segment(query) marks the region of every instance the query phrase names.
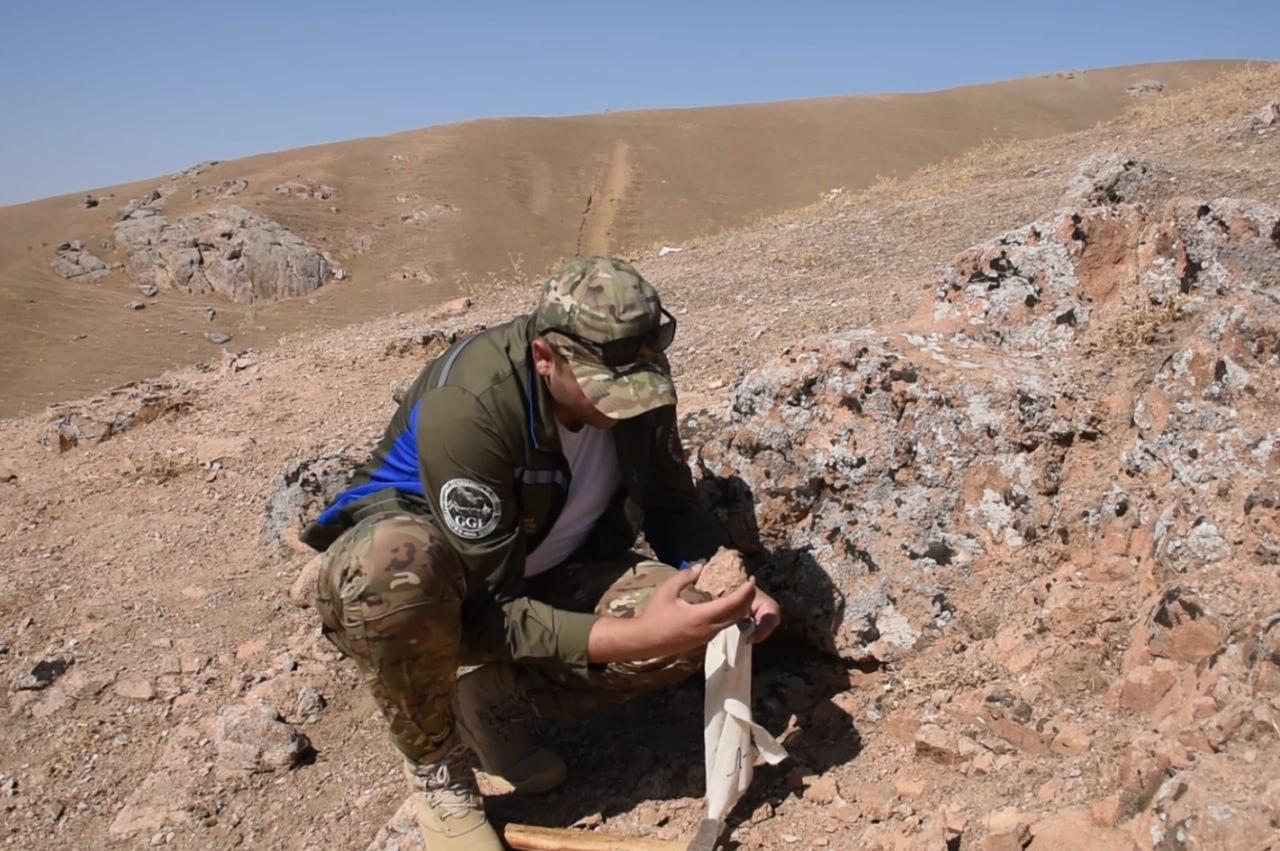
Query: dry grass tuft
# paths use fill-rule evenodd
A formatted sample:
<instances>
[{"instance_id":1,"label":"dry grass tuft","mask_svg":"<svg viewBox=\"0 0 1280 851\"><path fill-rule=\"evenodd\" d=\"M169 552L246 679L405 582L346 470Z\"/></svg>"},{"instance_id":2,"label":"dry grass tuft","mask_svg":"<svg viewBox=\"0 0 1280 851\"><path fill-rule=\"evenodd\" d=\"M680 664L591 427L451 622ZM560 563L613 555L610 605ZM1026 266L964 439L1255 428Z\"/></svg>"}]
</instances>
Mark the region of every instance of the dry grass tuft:
<instances>
[{"instance_id":1,"label":"dry grass tuft","mask_svg":"<svg viewBox=\"0 0 1280 851\"><path fill-rule=\"evenodd\" d=\"M1183 91L1144 97L1136 101L1119 121L1136 130L1159 130L1189 123L1224 119L1247 114L1259 110L1267 100L1280 97L1280 63L1257 63L1223 75L1210 83Z\"/></svg>"},{"instance_id":2,"label":"dry grass tuft","mask_svg":"<svg viewBox=\"0 0 1280 851\"><path fill-rule=\"evenodd\" d=\"M1114 352L1132 354L1149 354L1157 346L1170 340L1173 325L1181 318L1181 312L1188 299L1180 296L1164 304L1154 304L1148 301L1120 314L1112 325L1102 330L1100 337L1103 347Z\"/></svg>"}]
</instances>

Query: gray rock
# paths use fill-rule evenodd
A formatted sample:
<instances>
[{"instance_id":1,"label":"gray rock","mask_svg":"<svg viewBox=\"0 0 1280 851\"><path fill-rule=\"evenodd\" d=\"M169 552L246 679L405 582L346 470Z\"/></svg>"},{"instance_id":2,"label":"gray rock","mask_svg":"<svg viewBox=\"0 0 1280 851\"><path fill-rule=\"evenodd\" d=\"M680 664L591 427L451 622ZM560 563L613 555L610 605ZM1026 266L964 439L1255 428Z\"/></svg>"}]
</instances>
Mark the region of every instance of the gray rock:
<instances>
[{"instance_id":1,"label":"gray rock","mask_svg":"<svg viewBox=\"0 0 1280 851\"><path fill-rule=\"evenodd\" d=\"M299 690L297 706L297 715L302 718L307 718L316 716L326 707L327 703L323 696L311 686L304 686Z\"/></svg>"},{"instance_id":2,"label":"gray rock","mask_svg":"<svg viewBox=\"0 0 1280 851\"><path fill-rule=\"evenodd\" d=\"M233 335L229 333L220 331L214 331L212 332L206 332L205 337L212 343L220 345L225 344L231 341L233 337Z\"/></svg>"},{"instance_id":3,"label":"gray rock","mask_svg":"<svg viewBox=\"0 0 1280 851\"><path fill-rule=\"evenodd\" d=\"M282 721L273 709L259 705L236 704L225 707L217 718L214 740L220 769L240 773L264 773L285 770L295 767L310 748L310 743L307 737Z\"/></svg>"},{"instance_id":4,"label":"gray rock","mask_svg":"<svg viewBox=\"0 0 1280 851\"><path fill-rule=\"evenodd\" d=\"M243 179L229 179L214 185L203 187L198 187L192 190L192 199L209 198L221 200L235 197L248 188L248 181Z\"/></svg>"},{"instance_id":5,"label":"gray rock","mask_svg":"<svg viewBox=\"0 0 1280 851\"><path fill-rule=\"evenodd\" d=\"M68 658L54 657L43 660L35 665L27 675L17 678L13 684L14 690L43 690L64 674L73 661Z\"/></svg>"},{"instance_id":6,"label":"gray rock","mask_svg":"<svg viewBox=\"0 0 1280 851\"><path fill-rule=\"evenodd\" d=\"M1130 95L1140 95L1156 93L1160 92L1164 90L1164 84L1160 81L1151 79L1142 81L1132 84L1126 88L1126 93Z\"/></svg>"},{"instance_id":7,"label":"gray rock","mask_svg":"<svg viewBox=\"0 0 1280 851\"><path fill-rule=\"evenodd\" d=\"M1252 123L1258 128L1275 126L1280 119L1280 101L1271 101L1264 105L1254 117Z\"/></svg>"},{"instance_id":8,"label":"gray rock","mask_svg":"<svg viewBox=\"0 0 1280 851\"><path fill-rule=\"evenodd\" d=\"M158 288L153 284L143 284L138 287L139 291L146 297L155 297L158 293Z\"/></svg>"},{"instance_id":9,"label":"gray rock","mask_svg":"<svg viewBox=\"0 0 1280 851\"><path fill-rule=\"evenodd\" d=\"M341 197L341 190L334 186L308 181L294 180L282 183L274 187L274 192L279 195L287 197L299 197L317 200L327 200L334 198Z\"/></svg>"},{"instance_id":10,"label":"gray rock","mask_svg":"<svg viewBox=\"0 0 1280 851\"><path fill-rule=\"evenodd\" d=\"M270 498L263 526L264 538L270 544L279 544L284 534L300 528L317 514L349 484L358 464L366 458L376 444L376 438L371 438L363 447L350 451L342 451L295 463L284 474L282 481Z\"/></svg>"},{"instance_id":11,"label":"gray rock","mask_svg":"<svg viewBox=\"0 0 1280 851\"><path fill-rule=\"evenodd\" d=\"M140 311L146 308L146 303L142 301L132 301L127 304L126 307L129 310Z\"/></svg>"},{"instance_id":12,"label":"gray rock","mask_svg":"<svg viewBox=\"0 0 1280 851\"><path fill-rule=\"evenodd\" d=\"M99 204L99 200L95 198L90 194L86 194L83 199L81 205L83 208L88 209L96 208Z\"/></svg>"},{"instance_id":13,"label":"gray rock","mask_svg":"<svg viewBox=\"0 0 1280 851\"><path fill-rule=\"evenodd\" d=\"M128 271L137 283L197 295L216 293L236 302L274 301L310 293L332 279L332 268L317 249L276 222L235 206L188 215L171 222L164 215L127 219L116 224L116 242L128 252Z\"/></svg>"},{"instance_id":14,"label":"gray rock","mask_svg":"<svg viewBox=\"0 0 1280 851\"><path fill-rule=\"evenodd\" d=\"M153 189L140 198L132 199L119 209L116 220L122 221L145 218L157 215L159 210L164 207L165 199L159 189Z\"/></svg>"},{"instance_id":15,"label":"gray rock","mask_svg":"<svg viewBox=\"0 0 1280 851\"><path fill-rule=\"evenodd\" d=\"M87 251L79 241L71 241L60 244L56 249L54 257L50 264L54 273L65 279L97 280L109 274L107 264L99 258Z\"/></svg>"},{"instance_id":16,"label":"gray rock","mask_svg":"<svg viewBox=\"0 0 1280 851\"><path fill-rule=\"evenodd\" d=\"M456 212L456 208L447 203L440 202L434 204L427 208L420 208L408 213L401 214L400 220L406 223L416 225L428 224L448 215Z\"/></svg>"},{"instance_id":17,"label":"gray rock","mask_svg":"<svg viewBox=\"0 0 1280 851\"><path fill-rule=\"evenodd\" d=\"M1159 184L1167 175L1165 169L1158 165L1134 156L1119 154L1091 156L1081 163L1074 177L1067 187L1066 196L1069 201L1080 201L1090 205L1103 205L1150 200Z\"/></svg>"}]
</instances>

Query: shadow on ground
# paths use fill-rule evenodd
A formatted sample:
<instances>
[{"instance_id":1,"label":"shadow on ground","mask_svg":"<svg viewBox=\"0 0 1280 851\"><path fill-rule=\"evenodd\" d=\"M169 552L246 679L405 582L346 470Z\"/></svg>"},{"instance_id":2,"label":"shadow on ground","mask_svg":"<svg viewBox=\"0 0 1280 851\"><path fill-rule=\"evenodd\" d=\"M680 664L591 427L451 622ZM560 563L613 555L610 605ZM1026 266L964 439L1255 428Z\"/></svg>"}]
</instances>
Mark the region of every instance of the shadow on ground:
<instances>
[{"instance_id":1,"label":"shadow on ground","mask_svg":"<svg viewBox=\"0 0 1280 851\"><path fill-rule=\"evenodd\" d=\"M682 685L643 696L620 708L578 722L564 723L544 722L537 732L542 742L558 750L570 765L570 780L549 795L530 798L507 796L486 799L489 814L497 820L562 827L598 815L606 819L628 811L645 801L694 800L700 816L705 790L703 732L703 680L697 675ZM785 743L791 757L780 765L758 767L752 786L728 819L732 829L763 803L780 804L786 797L803 791L798 778L850 762L861 749L861 739L849 716L833 704L830 697L849 688L849 673L841 662L801 644L776 640L757 647L754 658L753 705L756 720L776 735L788 730Z\"/></svg>"}]
</instances>

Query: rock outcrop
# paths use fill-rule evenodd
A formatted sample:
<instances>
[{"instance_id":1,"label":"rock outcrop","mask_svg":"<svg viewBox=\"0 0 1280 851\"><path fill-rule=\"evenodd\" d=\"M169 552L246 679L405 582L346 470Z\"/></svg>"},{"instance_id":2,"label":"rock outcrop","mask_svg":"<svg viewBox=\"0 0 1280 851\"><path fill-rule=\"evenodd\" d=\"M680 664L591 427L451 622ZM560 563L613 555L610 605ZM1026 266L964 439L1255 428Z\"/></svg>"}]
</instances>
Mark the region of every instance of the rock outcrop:
<instances>
[{"instance_id":1,"label":"rock outcrop","mask_svg":"<svg viewBox=\"0 0 1280 851\"><path fill-rule=\"evenodd\" d=\"M882 332L858 331L798 348L780 361L747 376L735 397L731 425L697 454L706 489L725 514L741 548L766 553L769 578L791 601L813 637L847 658L891 657L948 622L948 590L993 560L1121 560L1157 583L1225 560L1274 558L1278 551L1268 473L1280 465L1277 391L1280 279L1280 210L1225 198L1211 203L1175 202L1158 219L1133 206L1065 211L961 254L946 271L935 298L911 326Z\"/></svg>"},{"instance_id":2,"label":"rock outcrop","mask_svg":"<svg viewBox=\"0 0 1280 851\"><path fill-rule=\"evenodd\" d=\"M113 388L98 396L81 402L50 405L48 413L49 421L41 433L41 442L49 449L64 452L81 444L101 443L138 425L150 422L168 414L181 412L190 408L197 394L196 389L184 382L166 378L130 383Z\"/></svg>"},{"instance_id":3,"label":"rock outcrop","mask_svg":"<svg viewBox=\"0 0 1280 851\"><path fill-rule=\"evenodd\" d=\"M342 193L340 189L334 186L301 180L292 180L276 185L273 190L276 194L289 197L309 198L315 200L327 200L340 197Z\"/></svg>"},{"instance_id":4,"label":"rock outcrop","mask_svg":"<svg viewBox=\"0 0 1280 851\"><path fill-rule=\"evenodd\" d=\"M1130 95L1142 95L1161 93L1165 88L1163 82L1156 80L1144 80L1130 85L1126 89L1126 93Z\"/></svg>"},{"instance_id":5,"label":"rock outcrop","mask_svg":"<svg viewBox=\"0 0 1280 851\"><path fill-rule=\"evenodd\" d=\"M80 241L71 241L60 244L56 249L54 258L50 265L55 274L65 279L98 280L108 274L108 267L105 262L85 249Z\"/></svg>"},{"instance_id":6,"label":"rock outcrop","mask_svg":"<svg viewBox=\"0 0 1280 851\"><path fill-rule=\"evenodd\" d=\"M199 295L215 293L240 303L278 300L309 294L328 282L335 272L321 252L276 222L235 206L184 216L173 221L155 212L154 203L137 207L115 225L116 242L128 252L128 271L137 283L151 283L161 288Z\"/></svg>"},{"instance_id":7,"label":"rock outcrop","mask_svg":"<svg viewBox=\"0 0 1280 851\"><path fill-rule=\"evenodd\" d=\"M197 199L202 198L225 199L237 196L248 188L248 181L244 179L226 179L217 184L201 187L197 187L192 190L191 197Z\"/></svg>"},{"instance_id":8,"label":"rock outcrop","mask_svg":"<svg viewBox=\"0 0 1280 851\"><path fill-rule=\"evenodd\" d=\"M1133 818L1134 835L1158 836L1175 827L1208 843L1248 835L1277 814L1247 798L1223 802L1215 794L1213 776L1235 752L1272 745L1280 721L1280 208L1236 199L1172 202L1158 216L1132 204L1066 210L962 253L948 267L933 298L910 324L878 331L856 331L795 347L785 357L746 376L733 401L731 422L695 453L702 488L730 528L734 543L756 559L763 586L782 598L790 626L818 646L859 664L902 660L956 634L968 669L997 671L1040 695L1079 701L1079 694L1100 691L1074 711L1111 712L1113 726L1132 713L1159 735L1133 740L1109 822ZM1008 716L997 690L969 720L963 735L937 731L939 742L955 740L955 759L984 739L1030 755L1079 752L1090 745L1084 728L1059 720L1025 727L1031 713ZM1195 814L1212 804L1224 815L1196 825ZM985 627L974 610L1003 613ZM954 755L950 747L926 743L928 752ZM1200 768L1191 771L1187 753L1199 754Z\"/></svg>"}]
</instances>

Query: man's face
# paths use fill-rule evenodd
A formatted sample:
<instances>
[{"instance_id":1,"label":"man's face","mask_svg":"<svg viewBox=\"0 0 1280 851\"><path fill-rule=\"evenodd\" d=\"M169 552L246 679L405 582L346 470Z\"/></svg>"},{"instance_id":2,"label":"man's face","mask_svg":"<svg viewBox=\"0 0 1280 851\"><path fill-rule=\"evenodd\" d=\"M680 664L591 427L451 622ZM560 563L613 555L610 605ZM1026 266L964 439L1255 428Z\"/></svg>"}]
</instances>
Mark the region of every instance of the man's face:
<instances>
[{"instance_id":1,"label":"man's face","mask_svg":"<svg viewBox=\"0 0 1280 851\"><path fill-rule=\"evenodd\" d=\"M557 407L555 414L562 424L573 429L584 423L599 428L613 428L618 421L608 416L595 407L583 392L567 361L544 336L532 340L532 348L537 372L542 376Z\"/></svg>"}]
</instances>

